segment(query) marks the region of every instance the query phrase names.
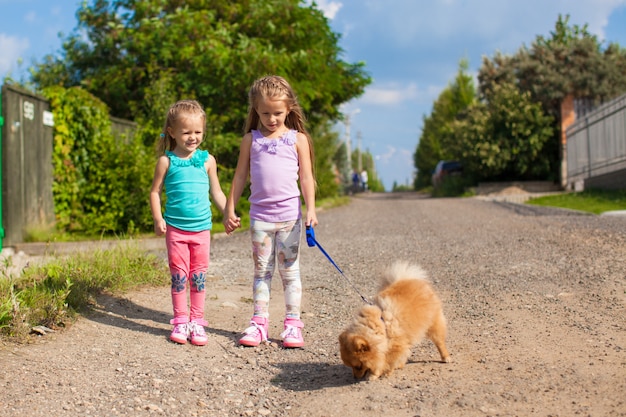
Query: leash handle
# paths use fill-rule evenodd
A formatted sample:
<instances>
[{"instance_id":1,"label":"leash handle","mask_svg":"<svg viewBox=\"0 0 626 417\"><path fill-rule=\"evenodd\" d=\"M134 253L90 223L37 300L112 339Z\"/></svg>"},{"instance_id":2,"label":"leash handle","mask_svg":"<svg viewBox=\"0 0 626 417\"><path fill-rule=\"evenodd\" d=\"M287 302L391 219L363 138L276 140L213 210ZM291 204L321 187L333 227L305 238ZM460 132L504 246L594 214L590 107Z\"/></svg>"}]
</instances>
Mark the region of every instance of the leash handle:
<instances>
[{"instance_id":1,"label":"leash handle","mask_svg":"<svg viewBox=\"0 0 626 417\"><path fill-rule=\"evenodd\" d=\"M316 245L316 241L315 237L314 230L310 225L306 225L306 240L309 247L313 247Z\"/></svg>"},{"instance_id":2,"label":"leash handle","mask_svg":"<svg viewBox=\"0 0 626 417\"><path fill-rule=\"evenodd\" d=\"M314 230L311 226L307 225L306 228L306 237L308 246L311 247L317 246L320 250L348 283L357 293L364 302L371 305L372 303L364 296L359 291L343 272L330 256L323 248L315 238Z\"/></svg>"},{"instance_id":3,"label":"leash handle","mask_svg":"<svg viewBox=\"0 0 626 417\"><path fill-rule=\"evenodd\" d=\"M337 270L343 275L343 272L333 260L330 256L323 248L315 238L314 229L310 226L306 226L306 233L307 243L309 247L317 246L320 250Z\"/></svg>"}]
</instances>

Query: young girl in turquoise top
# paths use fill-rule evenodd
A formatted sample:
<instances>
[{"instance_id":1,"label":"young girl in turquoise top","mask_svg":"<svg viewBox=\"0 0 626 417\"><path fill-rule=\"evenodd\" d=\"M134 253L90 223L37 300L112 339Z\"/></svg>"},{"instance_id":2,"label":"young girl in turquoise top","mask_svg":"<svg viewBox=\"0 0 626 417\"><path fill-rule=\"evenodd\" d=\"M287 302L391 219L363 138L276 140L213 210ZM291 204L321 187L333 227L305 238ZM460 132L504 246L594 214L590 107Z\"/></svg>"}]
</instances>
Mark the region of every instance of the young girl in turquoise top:
<instances>
[{"instance_id":1,"label":"young girl in turquoise top","mask_svg":"<svg viewBox=\"0 0 626 417\"><path fill-rule=\"evenodd\" d=\"M168 110L164 127L159 143L160 154L156 166L150 194L150 201L155 233L159 236L165 234L171 280L171 292L174 318L170 321L174 326L169 339L182 345L188 340L195 345L205 345L208 340L204 327L208 324L204 319L205 281L210 259L210 249L212 222L211 205L208 194L223 214L226 203L226 198L219 183L215 158L206 151L198 149L204 138L206 115L200 104L192 99L175 102ZM166 195L165 211L162 213L161 198L164 187ZM187 303L187 285L189 289L189 309Z\"/></svg>"}]
</instances>

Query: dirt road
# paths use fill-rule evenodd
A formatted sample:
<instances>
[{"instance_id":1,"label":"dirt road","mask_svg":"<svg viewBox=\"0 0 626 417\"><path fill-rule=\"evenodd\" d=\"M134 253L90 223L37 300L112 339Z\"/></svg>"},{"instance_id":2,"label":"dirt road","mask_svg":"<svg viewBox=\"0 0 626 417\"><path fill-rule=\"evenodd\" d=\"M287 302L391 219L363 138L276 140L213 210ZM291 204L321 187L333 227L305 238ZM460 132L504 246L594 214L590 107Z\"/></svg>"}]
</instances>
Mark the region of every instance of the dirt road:
<instances>
[{"instance_id":1,"label":"dirt road","mask_svg":"<svg viewBox=\"0 0 626 417\"><path fill-rule=\"evenodd\" d=\"M306 348L286 351L274 343L244 350L235 344L251 313L251 264L248 234L214 239L206 311L210 340L207 346L176 345L168 341L170 310L169 288L143 290L121 297L102 297L98 311L65 331L44 337L29 346L0 346L0 416L384 416L626 416L626 217L577 215L562 211L527 208L472 199L430 199L408 194L397 196L372 195L355 198L350 205L321 212L315 235L358 290L368 297L374 294L380 270L397 258L419 263L428 271L442 299L449 324L448 346L453 363L440 364L435 347L427 340L415 348L407 366L390 377L371 382L356 382L339 358L337 336L363 302L348 282L335 270L318 249L303 245L301 263L305 290L303 312ZM270 337L277 341L282 326L283 298L279 277L274 280Z\"/></svg>"}]
</instances>

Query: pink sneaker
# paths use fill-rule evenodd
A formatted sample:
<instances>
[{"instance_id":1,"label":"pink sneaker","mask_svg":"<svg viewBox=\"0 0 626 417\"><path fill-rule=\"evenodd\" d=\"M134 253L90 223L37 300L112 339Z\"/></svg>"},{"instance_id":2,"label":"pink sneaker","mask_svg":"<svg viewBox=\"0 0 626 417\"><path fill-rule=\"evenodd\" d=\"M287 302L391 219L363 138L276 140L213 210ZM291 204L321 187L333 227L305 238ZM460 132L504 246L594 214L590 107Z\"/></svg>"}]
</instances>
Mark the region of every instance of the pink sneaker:
<instances>
[{"instance_id":1,"label":"pink sneaker","mask_svg":"<svg viewBox=\"0 0 626 417\"><path fill-rule=\"evenodd\" d=\"M189 334L188 327L187 323L180 323L175 325L170 335L170 340L176 343L182 344L186 344Z\"/></svg>"},{"instance_id":2,"label":"pink sneaker","mask_svg":"<svg viewBox=\"0 0 626 417\"><path fill-rule=\"evenodd\" d=\"M250 322L250 327L245 329L243 337L240 338L239 343L240 345L252 347L258 346L262 341L267 341L268 331L268 319L263 317L257 316L253 316Z\"/></svg>"},{"instance_id":3,"label":"pink sneaker","mask_svg":"<svg viewBox=\"0 0 626 417\"><path fill-rule=\"evenodd\" d=\"M299 319L290 318L286 318L284 322L284 330L280 335L283 340L283 347L288 348L296 348L304 346L304 342L301 329L305 326Z\"/></svg>"},{"instance_id":4,"label":"pink sneaker","mask_svg":"<svg viewBox=\"0 0 626 417\"><path fill-rule=\"evenodd\" d=\"M192 320L188 325L189 337L191 344L198 346L205 346L208 342L208 338L205 331L204 327L200 324Z\"/></svg>"}]
</instances>

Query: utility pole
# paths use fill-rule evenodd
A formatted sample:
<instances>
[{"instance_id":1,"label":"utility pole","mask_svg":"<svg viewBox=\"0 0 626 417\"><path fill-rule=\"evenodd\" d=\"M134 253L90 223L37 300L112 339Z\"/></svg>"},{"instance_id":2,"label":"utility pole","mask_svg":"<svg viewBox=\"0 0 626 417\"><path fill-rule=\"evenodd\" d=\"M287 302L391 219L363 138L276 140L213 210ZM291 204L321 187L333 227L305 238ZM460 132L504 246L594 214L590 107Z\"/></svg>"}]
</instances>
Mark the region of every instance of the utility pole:
<instances>
[{"instance_id":1,"label":"utility pole","mask_svg":"<svg viewBox=\"0 0 626 417\"><path fill-rule=\"evenodd\" d=\"M357 114L361 111L358 108L353 110L345 116L345 131L346 139L345 137L346 145L346 153L348 165L348 168L351 174L353 167L352 168L351 152L351 137L350 132L351 120L352 116Z\"/></svg>"},{"instance_id":2,"label":"utility pole","mask_svg":"<svg viewBox=\"0 0 626 417\"><path fill-rule=\"evenodd\" d=\"M345 132L346 138L345 136L346 150L346 155L348 170L352 173L351 152L351 143L350 132L351 118L351 114L347 114L345 120Z\"/></svg>"},{"instance_id":3,"label":"utility pole","mask_svg":"<svg viewBox=\"0 0 626 417\"><path fill-rule=\"evenodd\" d=\"M357 134L358 154L358 171L360 174L363 168L362 159L362 146L361 148L362 142L362 135L360 131L358 131Z\"/></svg>"}]
</instances>

